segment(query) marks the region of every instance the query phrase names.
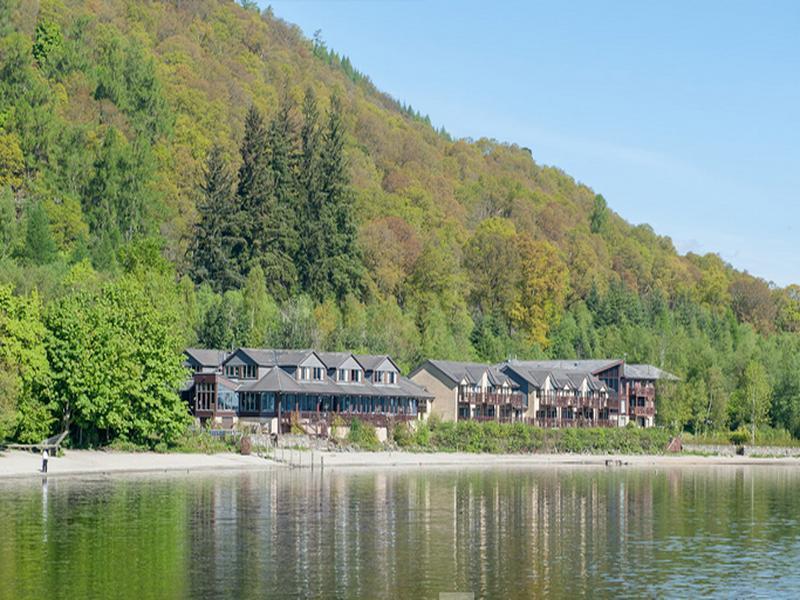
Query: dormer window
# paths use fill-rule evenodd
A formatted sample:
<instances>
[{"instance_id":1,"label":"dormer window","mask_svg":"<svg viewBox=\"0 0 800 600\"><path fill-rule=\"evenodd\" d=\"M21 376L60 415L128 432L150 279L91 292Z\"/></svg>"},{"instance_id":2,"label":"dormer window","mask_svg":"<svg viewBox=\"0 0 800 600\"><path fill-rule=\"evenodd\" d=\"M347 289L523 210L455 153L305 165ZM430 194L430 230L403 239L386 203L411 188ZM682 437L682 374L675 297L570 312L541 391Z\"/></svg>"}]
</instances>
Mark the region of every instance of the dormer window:
<instances>
[{"instance_id":1,"label":"dormer window","mask_svg":"<svg viewBox=\"0 0 800 600\"><path fill-rule=\"evenodd\" d=\"M323 381L324 377L324 369L319 367L315 367L314 369L313 367L313 380L316 381Z\"/></svg>"},{"instance_id":2,"label":"dormer window","mask_svg":"<svg viewBox=\"0 0 800 600\"><path fill-rule=\"evenodd\" d=\"M337 376L337 380L340 382L347 382L348 380L348 375L349 373L347 369L339 369L338 372Z\"/></svg>"},{"instance_id":3,"label":"dormer window","mask_svg":"<svg viewBox=\"0 0 800 600\"><path fill-rule=\"evenodd\" d=\"M374 383L382 383L383 381L383 372L381 371L375 371L373 378Z\"/></svg>"},{"instance_id":4,"label":"dormer window","mask_svg":"<svg viewBox=\"0 0 800 600\"><path fill-rule=\"evenodd\" d=\"M393 385L397 383L397 373L395 372L389 372L389 383Z\"/></svg>"},{"instance_id":5,"label":"dormer window","mask_svg":"<svg viewBox=\"0 0 800 600\"><path fill-rule=\"evenodd\" d=\"M352 369L350 372L350 380L353 382L357 383L361 383L362 379L362 371L359 369Z\"/></svg>"},{"instance_id":6,"label":"dormer window","mask_svg":"<svg viewBox=\"0 0 800 600\"><path fill-rule=\"evenodd\" d=\"M298 372L300 380L305 381L309 381L311 377L311 369L308 367L299 367Z\"/></svg>"}]
</instances>

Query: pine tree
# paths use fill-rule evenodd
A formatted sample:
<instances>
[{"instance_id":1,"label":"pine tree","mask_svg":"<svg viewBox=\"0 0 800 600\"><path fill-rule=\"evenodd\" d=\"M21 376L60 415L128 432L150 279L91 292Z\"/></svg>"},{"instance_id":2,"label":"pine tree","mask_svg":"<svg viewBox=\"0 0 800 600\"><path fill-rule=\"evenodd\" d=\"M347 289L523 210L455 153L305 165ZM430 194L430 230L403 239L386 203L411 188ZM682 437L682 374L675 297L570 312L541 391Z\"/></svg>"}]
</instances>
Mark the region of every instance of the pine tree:
<instances>
[{"instance_id":1,"label":"pine tree","mask_svg":"<svg viewBox=\"0 0 800 600\"><path fill-rule=\"evenodd\" d=\"M199 284L206 281L218 292L238 287L242 281L241 266L246 254L245 240L240 230L242 223L233 192L233 178L221 147L215 145L208 154L204 184L202 188L203 197L197 208L201 216L195 230L190 251L191 255L191 274L194 281Z\"/></svg>"},{"instance_id":2,"label":"pine tree","mask_svg":"<svg viewBox=\"0 0 800 600\"><path fill-rule=\"evenodd\" d=\"M300 204L298 212L301 249L298 258L298 268L301 285L309 291L312 287L312 275L314 267L322 257L327 254L326 249L327 236L320 220L323 203L323 199L320 188L321 180L320 147L321 138L318 121L319 116L315 94L310 87L305 94L302 111L303 115L303 122L300 133L301 150L298 175L300 191Z\"/></svg>"},{"instance_id":3,"label":"pine tree","mask_svg":"<svg viewBox=\"0 0 800 600\"><path fill-rule=\"evenodd\" d=\"M51 234L49 220L44 207L38 203L31 206L28 215L24 252L24 256L36 264L45 264L51 262L55 257L56 251L56 247Z\"/></svg>"},{"instance_id":4,"label":"pine tree","mask_svg":"<svg viewBox=\"0 0 800 600\"><path fill-rule=\"evenodd\" d=\"M349 185L349 179L344 151L344 125L342 120L341 105L337 97L333 97L323 138L320 157L320 192L322 203L319 214L320 225L327 240L325 250L311 268L310 286L309 290L314 297L319 298L332 294L341 300L348 292L359 292L363 279L363 266L357 243L357 231L353 209L353 198Z\"/></svg>"},{"instance_id":5,"label":"pine tree","mask_svg":"<svg viewBox=\"0 0 800 600\"><path fill-rule=\"evenodd\" d=\"M242 226L246 243L249 249L250 264L259 264L263 269L271 295L282 300L290 296L296 288L297 276L294 259L298 249L296 218L296 183L292 174L293 132L288 103L284 103L267 130L261 116L252 106L245 120L245 136L241 149L243 161L239 173L238 195L243 213Z\"/></svg>"},{"instance_id":6,"label":"pine tree","mask_svg":"<svg viewBox=\"0 0 800 600\"><path fill-rule=\"evenodd\" d=\"M285 95L277 113L270 124L267 137L272 196L268 211L262 215L262 234L264 238L264 250L259 260L272 292L280 298L286 298L293 294L296 289L298 281L297 267L295 263L300 248L298 232L298 211L299 207L297 133L291 117L291 103L289 97Z\"/></svg>"}]
</instances>

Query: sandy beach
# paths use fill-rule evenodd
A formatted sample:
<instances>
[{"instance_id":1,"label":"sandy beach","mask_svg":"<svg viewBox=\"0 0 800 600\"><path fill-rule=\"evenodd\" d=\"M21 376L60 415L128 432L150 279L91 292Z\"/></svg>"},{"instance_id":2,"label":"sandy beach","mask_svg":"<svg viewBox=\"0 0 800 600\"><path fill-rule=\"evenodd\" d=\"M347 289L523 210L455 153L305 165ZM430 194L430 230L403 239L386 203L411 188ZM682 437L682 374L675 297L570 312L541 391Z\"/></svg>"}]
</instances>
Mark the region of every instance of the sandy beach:
<instances>
[{"instance_id":1,"label":"sandy beach","mask_svg":"<svg viewBox=\"0 0 800 600\"><path fill-rule=\"evenodd\" d=\"M246 456L230 453L208 455L204 454L177 454L108 452L91 450L67 450L62 457L50 458L48 465L48 477L94 474L117 473L135 473L169 471L232 470L261 469L276 464L256 456ZM0 478L41 477L41 456L37 453L19 451L5 451L0 454Z\"/></svg>"},{"instance_id":2,"label":"sandy beach","mask_svg":"<svg viewBox=\"0 0 800 600\"><path fill-rule=\"evenodd\" d=\"M588 455L566 454L500 455L457 453L368 452L332 452L277 450L274 461L266 458L228 453L210 455L202 454L172 454L112 452L85 450L67 450L62 457L49 459L48 476L55 477L96 474L224 470L228 471L294 467L335 468L439 467L482 468L497 466L561 466L657 468L699 466L739 466L744 465L800 467L800 458L762 458L722 456L674 455ZM39 454L19 451L5 451L0 456L0 478L40 477L41 459Z\"/></svg>"}]
</instances>

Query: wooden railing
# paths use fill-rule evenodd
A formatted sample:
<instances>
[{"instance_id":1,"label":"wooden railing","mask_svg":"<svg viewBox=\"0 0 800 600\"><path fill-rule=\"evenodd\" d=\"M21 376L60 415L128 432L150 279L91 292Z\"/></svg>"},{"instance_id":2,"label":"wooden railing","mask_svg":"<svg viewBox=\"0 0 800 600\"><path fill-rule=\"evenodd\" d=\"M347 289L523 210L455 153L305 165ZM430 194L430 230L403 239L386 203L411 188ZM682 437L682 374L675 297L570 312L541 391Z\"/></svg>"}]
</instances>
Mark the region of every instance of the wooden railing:
<instances>
[{"instance_id":1,"label":"wooden railing","mask_svg":"<svg viewBox=\"0 0 800 600\"><path fill-rule=\"evenodd\" d=\"M610 401L612 406L616 396L605 396L597 394L580 395L578 394L565 394L545 393L540 396L539 401L539 406L553 406L563 408L571 407L576 408L586 408L601 409L609 407Z\"/></svg>"},{"instance_id":2,"label":"wooden railing","mask_svg":"<svg viewBox=\"0 0 800 600\"><path fill-rule=\"evenodd\" d=\"M632 387L631 391L633 396L640 397L644 397L652 401L655 397L655 387L651 384L645 384L635 383Z\"/></svg>"},{"instance_id":3,"label":"wooden railing","mask_svg":"<svg viewBox=\"0 0 800 600\"><path fill-rule=\"evenodd\" d=\"M636 406L632 407L634 416L638 416L647 417L651 417L655 415L655 408L651 404L646 406Z\"/></svg>"},{"instance_id":4,"label":"wooden railing","mask_svg":"<svg viewBox=\"0 0 800 600\"><path fill-rule=\"evenodd\" d=\"M476 404L504 405L508 404L516 408L520 409L524 407L524 395L519 392L504 393L494 392L480 392L461 390L459 393L459 402L463 403Z\"/></svg>"},{"instance_id":5,"label":"wooden railing","mask_svg":"<svg viewBox=\"0 0 800 600\"><path fill-rule=\"evenodd\" d=\"M345 412L313 411L292 411L282 413L281 420L283 424L292 423L293 419L300 422L325 423L330 427L337 418L346 425L356 419L366 423L370 423L375 426L384 427L392 423L412 421L417 420L418 415L407 413L367 413Z\"/></svg>"}]
</instances>

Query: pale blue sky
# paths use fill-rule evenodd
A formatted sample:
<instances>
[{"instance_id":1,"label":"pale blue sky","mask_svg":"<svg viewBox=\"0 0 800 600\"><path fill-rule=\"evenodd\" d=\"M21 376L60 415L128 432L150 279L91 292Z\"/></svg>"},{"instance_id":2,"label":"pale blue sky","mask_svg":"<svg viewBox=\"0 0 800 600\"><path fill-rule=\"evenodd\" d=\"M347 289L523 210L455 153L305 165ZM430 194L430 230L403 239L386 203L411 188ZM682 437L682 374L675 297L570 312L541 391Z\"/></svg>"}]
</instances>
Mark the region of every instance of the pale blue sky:
<instances>
[{"instance_id":1,"label":"pale blue sky","mask_svg":"<svg viewBox=\"0 0 800 600\"><path fill-rule=\"evenodd\" d=\"M800 281L800 2L786 2L517 2L327 1L297 0L270 2L277 16L300 26L309 37L319 28L328 46L345 55L381 89L428 115L457 137L490 137L530 147L537 162L558 166L606 197L611 207L632 223L650 223L658 233L670 236L680 251L717 252L733 265L782 285Z\"/></svg>"}]
</instances>

